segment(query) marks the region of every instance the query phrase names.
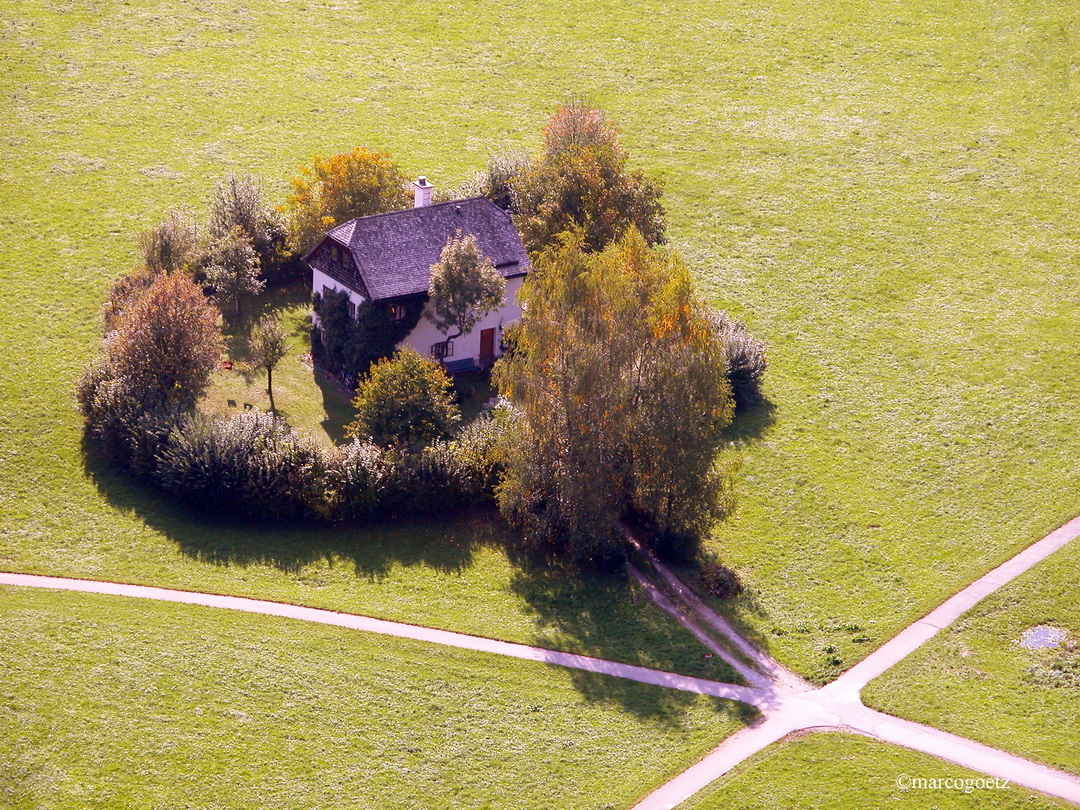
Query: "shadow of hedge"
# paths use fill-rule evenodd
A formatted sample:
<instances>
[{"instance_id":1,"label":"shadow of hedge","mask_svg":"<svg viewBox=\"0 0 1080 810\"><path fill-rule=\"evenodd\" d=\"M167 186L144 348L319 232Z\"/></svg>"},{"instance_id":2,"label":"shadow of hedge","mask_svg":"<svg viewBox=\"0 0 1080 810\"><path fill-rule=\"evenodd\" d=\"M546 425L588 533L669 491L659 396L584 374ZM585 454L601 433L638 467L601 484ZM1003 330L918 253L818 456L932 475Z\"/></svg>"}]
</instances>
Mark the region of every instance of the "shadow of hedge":
<instances>
[{"instance_id":1,"label":"shadow of hedge","mask_svg":"<svg viewBox=\"0 0 1080 810\"><path fill-rule=\"evenodd\" d=\"M305 522L266 522L202 513L171 501L165 494L114 470L87 439L83 441L84 468L106 501L115 509L132 515L174 543L184 555L209 566L267 566L295 575L315 561L348 562L357 578L376 581L399 566L426 566L441 572L464 573L473 565L476 552L486 544L505 548L515 569L509 589L522 600L537 626L533 645L719 680L732 680L732 673L718 659L704 660L701 647L691 638L674 637L671 620L642 598L622 571L587 572L516 553L504 525L493 508L471 510L440 518L399 520L392 523L329 526ZM698 699L695 695L571 669L571 682L587 700L610 701L637 715L666 723L679 724L685 711ZM737 704L717 700L717 711L747 722L752 716Z\"/></svg>"}]
</instances>

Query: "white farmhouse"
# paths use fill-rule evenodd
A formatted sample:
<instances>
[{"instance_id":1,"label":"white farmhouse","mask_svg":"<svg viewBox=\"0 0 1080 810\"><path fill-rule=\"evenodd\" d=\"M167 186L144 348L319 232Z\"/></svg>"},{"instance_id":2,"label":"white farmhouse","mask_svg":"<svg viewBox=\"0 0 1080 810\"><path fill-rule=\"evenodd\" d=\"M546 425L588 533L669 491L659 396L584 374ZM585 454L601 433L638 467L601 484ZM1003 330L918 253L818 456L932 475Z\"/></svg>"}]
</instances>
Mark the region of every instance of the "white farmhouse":
<instances>
[{"instance_id":1,"label":"white farmhouse","mask_svg":"<svg viewBox=\"0 0 1080 810\"><path fill-rule=\"evenodd\" d=\"M424 303L425 315L398 345L409 345L423 355L442 360L452 373L489 366L502 352L503 328L522 316L518 293L531 264L510 215L482 197L431 204L432 185L422 176L414 184L415 208L357 218L331 229L304 258L313 271L313 293L347 292L350 312L355 318L358 306L368 301L386 306L392 320L405 318L406 304ZM436 263L446 242L457 235L475 235L481 254L489 258L507 282L503 306L481 319L472 332L445 343L445 337L426 316L431 304L426 301L431 277L431 266Z\"/></svg>"}]
</instances>

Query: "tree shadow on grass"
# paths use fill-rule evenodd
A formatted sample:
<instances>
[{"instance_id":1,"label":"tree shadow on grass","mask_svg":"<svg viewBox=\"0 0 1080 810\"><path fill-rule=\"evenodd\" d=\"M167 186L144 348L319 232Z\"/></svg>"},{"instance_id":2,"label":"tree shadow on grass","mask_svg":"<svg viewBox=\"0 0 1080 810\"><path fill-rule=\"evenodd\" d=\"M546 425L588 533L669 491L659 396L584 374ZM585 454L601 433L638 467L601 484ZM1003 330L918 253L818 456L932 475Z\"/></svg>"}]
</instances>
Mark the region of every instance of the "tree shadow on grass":
<instances>
[{"instance_id":1,"label":"tree shadow on grass","mask_svg":"<svg viewBox=\"0 0 1080 810\"><path fill-rule=\"evenodd\" d=\"M775 423L777 408L768 398L763 397L751 407L738 408L732 422L724 432L725 439L740 447L748 445L764 437Z\"/></svg>"},{"instance_id":2,"label":"tree shadow on grass","mask_svg":"<svg viewBox=\"0 0 1080 810\"><path fill-rule=\"evenodd\" d=\"M623 569L593 573L531 556L511 553L516 569L510 589L523 599L538 628L533 644L541 647L563 650L649 668L726 682L740 682L736 674L719 657L705 657L708 651L655 606ZM695 694L665 688L644 686L633 681L580 670L569 671L575 687L588 700L613 702L640 717L677 724L687 708L699 699ZM757 715L751 707L718 699L713 702L718 711L748 723Z\"/></svg>"},{"instance_id":3,"label":"tree shadow on grass","mask_svg":"<svg viewBox=\"0 0 1080 810\"><path fill-rule=\"evenodd\" d=\"M226 357L241 364L247 364L251 362L250 347L251 332L261 316L269 314L281 319L282 313L306 303L310 298L310 290L305 286L295 284L271 289L256 297L245 299L242 317L238 317L231 311L224 311L222 334L225 343ZM238 369L248 384L263 371L246 365ZM282 324L289 337L302 337L300 330L306 329L301 323L288 330L288 324Z\"/></svg>"},{"instance_id":4,"label":"tree shadow on grass","mask_svg":"<svg viewBox=\"0 0 1080 810\"><path fill-rule=\"evenodd\" d=\"M589 572L514 553L504 524L493 510L477 510L447 519L413 519L378 525L327 526L308 523L263 522L206 514L176 503L165 494L114 471L86 439L83 444L85 469L107 502L117 510L131 514L174 543L186 556L208 565L230 567L268 566L293 575L301 575L307 565L324 560L335 566L346 560L358 579L377 581L399 566L423 566L442 572L466 574L481 547L492 545L506 549L514 567L509 590L524 602L538 629L529 642L538 646L721 681L735 681L732 671L717 658L705 659L705 649L654 606L622 571ZM572 684L587 700L611 702L636 715L677 727L698 698L693 694L578 670L568 670ZM719 714L749 723L755 716L751 708L717 698L714 703Z\"/></svg>"},{"instance_id":5,"label":"tree shadow on grass","mask_svg":"<svg viewBox=\"0 0 1080 810\"><path fill-rule=\"evenodd\" d=\"M729 621L742 636L764 652L769 653L771 637L760 630L760 618L768 614L753 590L748 588L736 597L723 599L709 595L708 591L702 583L700 570L697 566L684 561L676 562L667 562L677 576L705 601L714 611Z\"/></svg>"},{"instance_id":6,"label":"tree shadow on grass","mask_svg":"<svg viewBox=\"0 0 1080 810\"><path fill-rule=\"evenodd\" d=\"M486 543L495 542L493 528L463 517L448 521L409 520L379 525L328 526L300 521L261 521L202 512L171 500L167 495L114 470L84 439L83 450L85 469L106 501L118 511L134 515L151 528L168 538L187 556L210 565L245 567L262 564L294 575L310 564L323 559L333 564L348 560L358 578L377 580L387 575L396 565L422 565L444 572L461 572L472 566L475 549Z\"/></svg>"}]
</instances>

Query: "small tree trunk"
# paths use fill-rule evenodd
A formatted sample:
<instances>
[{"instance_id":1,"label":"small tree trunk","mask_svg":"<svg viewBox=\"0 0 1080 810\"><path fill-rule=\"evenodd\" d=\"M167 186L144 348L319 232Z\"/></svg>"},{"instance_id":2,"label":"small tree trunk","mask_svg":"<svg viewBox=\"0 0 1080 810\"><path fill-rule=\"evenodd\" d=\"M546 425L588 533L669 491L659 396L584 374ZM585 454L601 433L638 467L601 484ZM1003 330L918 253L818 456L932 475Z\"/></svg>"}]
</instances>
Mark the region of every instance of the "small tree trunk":
<instances>
[{"instance_id":1,"label":"small tree trunk","mask_svg":"<svg viewBox=\"0 0 1080 810\"><path fill-rule=\"evenodd\" d=\"M238 318L241 316L241 300L240 295L235 295L235 313Z\"/></svg>"},{"instance_id":2,"label":"small tree trunk","mask_svg":"<svg viewBox=\"0 0 1080 810\"><path fill-rule=\"evenodd\" d=\"M270 409L272 413L277 413L272 390L272 366L267 366L268 376L268 388L267 390L270 402Z\"/></svg>"}]
</instances>

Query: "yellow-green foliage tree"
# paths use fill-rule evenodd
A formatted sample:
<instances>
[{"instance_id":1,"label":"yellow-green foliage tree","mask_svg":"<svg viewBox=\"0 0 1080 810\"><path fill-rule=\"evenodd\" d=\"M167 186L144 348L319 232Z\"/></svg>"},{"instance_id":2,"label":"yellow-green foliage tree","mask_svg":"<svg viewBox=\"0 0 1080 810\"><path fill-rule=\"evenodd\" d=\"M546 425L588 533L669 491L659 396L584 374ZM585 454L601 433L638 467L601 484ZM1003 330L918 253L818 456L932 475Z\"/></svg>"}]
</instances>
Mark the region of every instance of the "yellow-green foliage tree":
<instances>
[{"instance_id":1,"label":"yellow-green foliage tree","mask_svg":"<svg viewBox=\"0 0 1080 810\"><path fill-rule=\"evenodd\" d=\"M235 314L238 318L242 313L241 303L244 296L256 296L265 288L265 282L259 276L260 264L258 255L248 236L241 226L235 225L221 237L215 240L210 250L210 264L206 269L206 278L219 302L232 299L235 306Z\"/></svg>"},{"instance_id":2,"label":"yellow-green foliage tree","mask_svg":"<svg viewBox=\"0 0 1080 810\"><path fill-rule=\"evenodd\" d=\"M560 235L572 231L581 232L583 250L595 252L622 236L630 226L635 226L649 245L663 243L665 226L660 186L637 170L628 169L628 154L619 141L618 132L612 122L579 99L559 108L543 131L543 148L526 168L515 173L510 182L517 211L516 222L526 247L532 253L540 252L556 244Z\"/></svg>"},{"instance_id":3,"label":"yellow-green foliage tree","mask_svg":"<svg viewBox=\"0 0 1080 810\"><path fill-rule=\"evenodd\" d=\"M288 339L277 318L271 314L266 314L260 318L253 328L249 342L249 349L253 364L267 372L267 390L271 412L276 412L272 384L273 370L288 353L289 349Z\"/></svg>"},{"instance_id":4,"label":"yellow-green foliage tree","mask_svg":"<svg viewBox=\"0 0 1080 810\"><path fill-rule=\"evenodd\" d=\"M446 343L464 334L469 334L483 316L500 307L504 303L505 280L495 268L490 258L482 255L475 236L471 234L463 236L460 230L449 239L441 252L439 261L431 267L431 280L428 294L432 309L426 316L446 338ZM449 335L451 328L456 331Z\"/></svg>"},{"instance_id":5,"label":"yellow-green foliage tree","mask_svg":"<svg viewBox=\"0 0 1080 810\"><path fill-rule=\"evenodd\" d=\"M621 522L630 518L645 524L659 549L696 542L727 509L731 474L717 463L724 428L731 422L733 409L722 344L708 317L708 311L693 289L687 268L674 253L650 247L633 226L623 238L599 253L586 254L580 239L565 241L559 249L547 252L522 289L525 313L512 355L499 362L494 375L500 391L520 411L520 427L511 433L504 457L508 467L498 492L500 510L529 546L563 552L580 558L609 559L621 551Z\"/></svg>"},{"instance_id":6,"label":"yellow-green foliage tree","mask_svg":"<svg viewBox=\"0 0 1080 810\"><path fill-rule=\"evenodd\" d=\"M300 175L290 181L292 190L287 198L285 208L288 221L289 247L295 253L301 253L311 248L323 233L336 225L357 217L404 208L410 204L406 178L388 153L359 147L350 152L326 158L314 157L311 165L303 167Z\"/></svg>"},{"instance_id":7,"label":"yellow-green foliage tree","mask_svg":"<svg viewBox=\"0 0 1080 810\"><path fill-rule=\"evenodd\" d=\"M261 270L268 279L272 276L282 258L281 253L285 236L284 224L279 213L265 202L261 180L254 176L241 177L232 172L220 181L215 188L209 205L209 235L212 240L219 240L226 237L236 226L242 229L258 256Z\"/></svg>"},{"instance_id":8,"label":"yellow-green foliage tree","mask_svg":"<svg viewBox=\"0 0 1080 810\"><path fill-rule=\"evenodd\" d=\"M398 445L415 449L434 440L447 437L460 421L460 412L454 400L450 378L439 364L422 356L411 347L402 347L391 357L373 364L367 376L358 387L354 404L357 414L356 420L347 427L347 434L353 437L370 440L382 446Z\"/></svg>"}]
</instances>

